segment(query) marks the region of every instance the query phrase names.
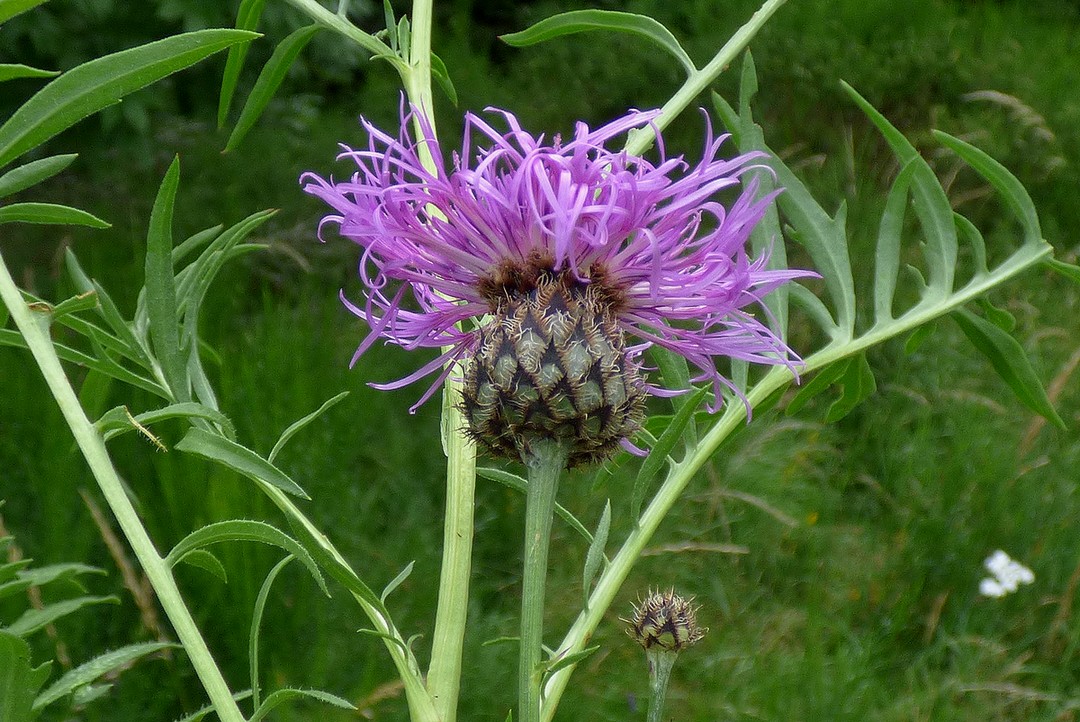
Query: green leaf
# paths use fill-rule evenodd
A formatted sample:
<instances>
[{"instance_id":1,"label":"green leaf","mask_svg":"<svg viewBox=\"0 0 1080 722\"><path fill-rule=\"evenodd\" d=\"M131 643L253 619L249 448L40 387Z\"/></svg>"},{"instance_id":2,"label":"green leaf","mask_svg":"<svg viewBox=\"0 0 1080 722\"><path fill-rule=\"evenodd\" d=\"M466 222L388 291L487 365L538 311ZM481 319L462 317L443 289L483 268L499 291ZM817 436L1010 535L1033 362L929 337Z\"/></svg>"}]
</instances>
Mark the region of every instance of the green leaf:
<instances>
[{"instance_id":1,"label":"green leaf","mask_svg":"<svg viewBox=\"0 0 1080 722\"><path fill-rule=\"evenodd\" d=\"M398 47L397 24L393 8L390 0L385 0L383 5L387 36L391 49L397 53Z\"/></svg>"},{"instance_id":2,"label":"green leaf","mask_svg":"<svg viewBox=\"0 0 1080 722\"><path fill-rule=\"evenodd\" d=\"M179 321L174 273L171 258L173 248L172 225L174 203L179 180L179 159L177 155L171 164L162 182L151 213L147 241L145 272L146 304L151 341L166 380L176 401L186 401L190 399L189 382L179 343Z\"/></svg>"},{"instance_id":3,"label":"green leaf","mask_svg":"<svg viewBox=\"0 0 1080 722\"><path fill-rule=\"evenodd\" d=\"M272 464L281 449L293 436L304 428L330 408L345 398L350 393L346 391L338 394L326 401L316 410L290 425L281 435L267 458Z\"/></svg>"},{"instance_id":4,"label":"green leaf","mask_svg":"<svg viewBox=\"0 0 1080 722\"><path fill-rule=\"evenodd\" d=\"M179 35L99 58L73 68L49 83L19 108L0 129L0 167L90 115L119 101L123 96L193 64L233 44L253 39L256 35L246 31L227 29L209 29Z\"/></svg>"},{"instance_id":5,"label":"green leaf","mask_svg":"<svg viewBox=\"0 0 1080 722\"><path fill-rule=\"evenodd\" d=\"M909 162L903 168L896 178L888 194L880 224L875 256L874 305L876 323L893 319L892 308L898 276L900 261L900 249L909 188L916 165Z\"/></svg>"},{"instance_id":6,"label":"green leaf","mask_svg":"<svg viewBox=\"0 0 1080 722\"><path fill-rule=\"evenodd\" d=\"M45 2L47 0L0 0L0 24L15 16L25 12Z\"/></svg>"},{"instance_id":7,"label":"green leaf","mask_svg":"<svg viewBox=\"0 0 1080 722\"><path fill-rule=\"evenodd\" d=\"M0 176L0 198L8 196L33 186L59 173L65 169L77 158L77 154L65 154L46 157L17 167Z\"/></svg>"},{"instance_id":8,"label":"green leaf","mask_svg":"<svg viewBox=\"0 0 1080 722\"><path fill-rule=\"evenodd\" d=\"M273 567L262 584L255 603L249 635L249 666L253 704L257 709L260 705L259 664L259 640L261 623L272 585L280 573L295 557L290 555L284 558Z\"/></svg>"},{"instance_id":9,"label":"green leaf","mask_svg":"<svg viewBox=\"0 0 1080 722\"><path fill-rule=\"evenodd\" d=\"M196 250L200 247L210 242L220 234L224 227L221 223L217 225L203 230L194 234L173 248L172 254L172 261L175 268L177 268L180 262L188 255Z\"/></svg>"},{"instance_id":10,"label":"green leaf","mask_svg":"<svg viewBox=\"0 0 1080 722\"><path fill-rule=\"evenodd\" d=\"M1021 402L1031 410L1065 430L1066 425L1054 408L1020 344L1008 333L992 323L960 307L951 314L973 345L984 355Z\"/></svg>"},{"instance_id":11,"label":"green leaf","mask_svg":"<svg viewBox=\"0 0 1080 722\"><path fill-rule=\"evenodd\" d=\"M63 600L38 608L30 609L25 612L13 623L4 630L10 633L22 637L28 636L63 617L92 605L105 603L118 604L120 600L113 596L101 597L85 596L77 598Z\"/></svg>"},{"instance_id":12,"label":"green leaf","mask_svg":"<svg viewBox=\"0 0 1080 722\"><path fill-rule=\"evenodd\" d=\"M49 203L29 202L9 204L0 208L0 224L17 222L37 224L78 225L101 229L110 228L111 224L85 211L67 206Z\"/></svg>"},{"instance_id":13,"label":"green leaf","mask_svg":"<svg viewBox=\"0 0 1080 722\"><path fill-rule=\"evenodd\" d=\"M40 694L33 702L33 710L38 711L74 692L79 688L88 685L104 676L113 672L122 670L140 658L167 648L180 648L179 644L163 642L149 642L129 645L106 653L67 672Z\"/></svg>"},{"instance_id":14,"label":"green leaf","mask_svg":"<svg viewBox=\"0 0 1080 722\"><path fill-rule=\"evenodd\" d=\"M182 563L204 570L217 578L223 583L228 584L227 572L219 559L210 552L204 549L192 549L176 562Z\"/></svg>"},{"instance_id":15,"label":"green leaf","mask_svg":"<svg viewBox=\"0 0 1080 722\"><path fill-rule=\"evenodd\" d=\"M219 129L224 127L246 55L250 46L250 41L235 44L229 48L224 71L218 110L217 123ZM255 31L265 5L265 0L242 0L238 9L237 16L236 28L242 30Z\"/></svg>"},{"instance_id":16,"label":"green leaf","mask_svg":"<svg viewBox=\"0 0 1080 722\"><path fill-rule=\"evenodd\" d=\"M48 78L60 75L59 71L52 71L35 68L24 64L14 64L2 63L0 66L0 82L16 79L25 78Z\"/></svg>"},{"instance_id":17,"label":"green leaf","mask_svg":"<svg viewBox=\"0 0 1080 722\"><path fill-rule=\"evenodd\" d=\"M604 560L604 551L609 533L611 520L611 509L610 500L607 500L591 544L588 549L583 572L583 582L584 608L588 609L588 600L592 583Z\"/></svg>"},{"instance_id":18,"label":"green leaf","mask_svg":"<svg viewBox=\"0 0 1080 722\"><path fill-rule=\"evenodd\" d=\"M176 720L175 722L200 722L210 714L215 712L215 707L211 704L200 708L192 713ZM252 695L250 689L232 694L232 699L237 702L249 699Z\"/></svg>"},{"instance_id":19,"label":"green leaf","mask_svg":"<svg viewBox=\"0 0 1080 722\"><path fill-rule=\"evenodd\" d=\"M904 349L905 354L909 355L916 352L931 335L936 328L936 323L930 322L918 327L913 331L905 342Z\"/></svg>"},{"instance_id":20,"label":"green leaf","mask_svg":"<svg viewBox=\"0 0 1080 722\"><path fill-rule=\"evenodd\" d=\"M699 388L689 395L689 401L678 410L644 461L635 482L631 499L631 514L636 523L640 516L640 510L649 486L661 469L667 462L669 456L708 390L707 388Z\"/></svg>"},{"instance_id":21,"label":"green leaf","mask_svg":"<svg viewBox=\"0 0 1080 722\"><path fill-rule=\"evenodd\" d=\"M974 271L973 277L977 278L989 274L985 242L981 233L970 220L958 213L954 213L954 220L957 226L958 236L964 239L971 248Z\"/></svg>"},{"instance_id":22,"label":"green leaf","mask_svg":"<svg viewBox=\"0 0 1080 722\"><path fill-rule=\"evenodd\" d=\"M1032 199L1020 181L1000 163L978 148L966 142L941 131L933 130L934 137L954 152L997 190L1020 221L1024 229L1024 243L1029 244L1040 245L1043 241L1038 215Z\"/></svg>"},{"instance_id":23,"label":"green leaf","mask_svg":"<svg viewBox=\"0 0 1080 722\"><path fill-rule=\"evenodd\" d=\"M851 358L844 358L827 365L816 373L809 380L801 386L786 408L786 414L790 416L799 412L809 401L829 388L845 374L851 362Z\"/></svg>"},{"instance_id":24,"label":"green leaf","mask_svg":"<svg viewBox=\"0 0 1080 722\"><path fill-rule=\"evenodd\" d=\"M500 483L523 494L527 491L527 480L510 472L499 469L485 467L481 467L476 470L477 476ZM555 513L561 518L572 528L576 531L589 543L593 543L593 536L572 513L556 501Z\"/></svg>"},{"instance_id":25,"label":"green leaf","mask_svg":"<svg viewBox=\"0 0 1080 722\"><path fill-rule=\"evenodd\" d=\"M0 629L0 720L7 722L30 722L34 717L31 713L34 696L44 681L39 671L30 667L30 647L24 640ZM44 670L47 679L48 668Z\"/></svg>"},{"instance_id":26,"label":"green leaf","mask_svg":"<svg viewBox=\"0 0 1080 722\"><path fill-rule=\"evenodd\" d=\"M958 245L953 213L947 197L933 171L910 142L878 111L849 85L842 82L842 87L874 124L890 146L902 165L915 164L911 180L915 201L915 210L924 231L926 242L924 255L929 269L928 297L923 300L927 302L935 302L946 297L953 291Z\"/></svg>"},{"instance_id":27,"label":"green leaf","mask_svg":"<svg viewBox=\"0 0 1080 722\"><path fill-rule=\"evenodd\" d=\"M876 392L876 382L872 371L864 353L851 358L839 381L841 389L841 396L831 404L825 415L825 422L833 423L845 417L860 403Z\"/></svg>"},{"instance_id":28,"label":"green leaf","mask_svg":"<svg viewBox=\"0 0 1080 722\"><path fill-rule=\"evenodd\" d=\"M751 132L744 124L738 138L739 148L741 152L762 151L769 156L765 162L776 175L776 184L785 190L777 199L777 204L795 231L794 237L809 253L814 267L822 276L836 312L836 321L815 295L812 301L812 316L830 336L850 338L854 334L855 314L855 293L842 212L832 217L818 204L802 182L764 142L759 133ZM744 64L741 98L746 107L743 111L744 116L749 116L749 100L756 85L751 56L747 52ZM722 117L734 118L739 117L719 96L714 94L714 103ZM788 284L791 300L805 306L805 300L798 297L800 285Z\"/></svg>"},{"instance_id":29,"label":"green leaf","mask_svg":"<svg viewBox=\"0 0 1080 722\"><path fill-rule=\"evenodd\" d=\"M624 12L597 10L578 10L559 14L545 19L522 31L500 36L501 40L514 47L523 47L546 41L556 37L589 31L606 30L630 33L646 39L675 57L690 76L696 71L695 65L673 34L659 22L648 16Z\"/></svg>"},{"instance_id":30,"label":"green leaf","mask_svg":"<svg viewBox=\"0 0 1080 722\"><path fill-rule=\"evenodd\" d=\"M1068 279L1080 284L1080 266L1069 264L1053 258L1049 258L1044 261L1044 265Z\"/></svg>"},{"instance_id":31,"label":"green leaf","mask_svg":"<svg viewBox=\"0 0 1080 722\"><path fill-rule=\"evenodd\" d=\"M20 579L29 581L34 586L42 586L56 581L67 580L72 580L76 577L85 574L92 574L103 575L107 572L100 568L79 563L60 563L56 564L36 567L20 571L18 575Z\"/></svg>"},{"instance_id":32,"label":"green leaf","mask_svg":"<svg viewBox=\"0 0 1080 722\"><path fill-rule=\"evenodd\" d=\"M284 703L300 699L310 699L325 703L342 709L355 710L355 706L345 699L324 691L286 688L278 690L269 695L249 719L249 722L258 722L264 718L275 708Z\"/></svg>"},{"instance_id":33,"label":"green leaf","mask_svg":"<svg viewBox=\"0 0 1080 722\"><path fill-rule=\"evenodd\" d=\"M310 499L303 489L283 472L254 452L220 435L211 433L199 428L191 428L180 442L175 445L176 449L219 463L238 472L247 477L263 481L289 494L306 499Z\"/></svg>"},{"instance_id":34,"label":"green leaf","mask_svg":"<svg viewBox=\"0 0 1080 722\"><path fill-rule=\"evenodd\" d=\"M329 594L322 575L310 554L294 539L272 525L263 522L251 520L228 520L210 524L192 532L173 547L165 558L165 562L171 567L192 551L212 544L229 541L254 541L278 547L291 554L303 563L324 593Z\"/></svg>"},{"instance_id":35,"label":"green leaf","mask_svg":"<svg viewBox=\"0 0 1080 722\"><path fill-rule=\"evenodd\" d=\"M386 600L391 593L411 575L416 561L412 561L397 575L386 586L380 596L380 600L384 605Z\"/></svg>"},{"instance_id":36,"label":"green leaf","mask_svg":"<svg viewBox=\"0 0 1080 722\"><path fill-rule=\"evenodd\" d=\"M446 95L452 104L457 108L458 102L458 97L447 67L442 59L432 52L431 57L431 71L434 78Z\"/></svg>"},{"instance_id":37,"label":"green leaf","mask_svg":"<svg viewBox=\"0 0 1080 722\"><path fill-rule=\"evenodd\" d=\"M600 648L600 645L594 645L574 653L541 663L543 670L543 674L548 675L570 666L575 665L579 663L593 654Z\"/></svg>"},{"instance_id":38,"label":"green leaf","mask_svg":"<svg viewBox=\"0 0 1080 722\"><path fill-rule=\"evenodd\" d=\"M1006 310L997 307L984 297L977 300L978 305L982 310L985 318L1006 332L1011 333L1016 328L1016 320L1014 316Z\"/></svg>"},{"instance_id":39,"label":"green leaf","mask_svg":"<svg viewBox=\"0 0 1080 722\"><path fill-rule=\"evenodd\" d=\"M236 124L226 144L225 151L234 150L254 125L269 103L295 60L306 45L323 26L314 24L299 29L290 34L277 46L259 75Z\"/></svg>"},{"instance_id":40,"label":"green leaf","mask_svg":"<svg viewBox=\"0 0 1080 722\"><path fill-rule=\"evenodd\" d=\"M224 436L230 440L235 440L235 427L229 418L217 410L196 402L182 402L132 416L127 408L123 406L115 407L99 418L95 425L106 441L133 430L139 430L140 426L149 426L160 421L174 418L205 419L219 425Z\"/></svg>"}]
</instances>

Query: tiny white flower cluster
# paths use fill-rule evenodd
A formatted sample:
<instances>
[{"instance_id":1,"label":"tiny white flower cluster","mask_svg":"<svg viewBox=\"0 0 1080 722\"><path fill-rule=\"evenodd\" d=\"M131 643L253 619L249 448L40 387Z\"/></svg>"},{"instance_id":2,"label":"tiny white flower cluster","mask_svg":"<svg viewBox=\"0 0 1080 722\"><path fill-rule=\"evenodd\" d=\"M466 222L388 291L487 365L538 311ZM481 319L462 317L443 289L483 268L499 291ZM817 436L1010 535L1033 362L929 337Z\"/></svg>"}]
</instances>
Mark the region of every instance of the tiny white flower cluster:
<instances>
[{"instance_id":1,"label":"tiny white flower cluster","mask_svg":"<svg viewBox=\"0 0 1080 722\"><path fill-rule=\"evenodd\" d=\"M1032 571L1018 562L1010 558L1007 553L1001 550L997 550L985 560L984 565L992 574L994 578L985 578L980 581L979 590L984 596L998 598L1002 597L1017 590L1020 584L1031 584L1034 580L1034 575Z\"/></svg>"}]
</instances>

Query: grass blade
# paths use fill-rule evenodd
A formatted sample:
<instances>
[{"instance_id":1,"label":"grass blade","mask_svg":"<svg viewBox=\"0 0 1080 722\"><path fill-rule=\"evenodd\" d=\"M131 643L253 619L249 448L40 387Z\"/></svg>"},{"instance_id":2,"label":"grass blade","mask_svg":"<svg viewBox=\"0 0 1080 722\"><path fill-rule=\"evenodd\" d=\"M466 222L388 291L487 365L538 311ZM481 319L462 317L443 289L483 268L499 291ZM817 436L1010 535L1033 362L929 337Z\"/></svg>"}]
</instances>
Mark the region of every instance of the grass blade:
<instances>
[{"instance_id":1,"label":"grass blade","mask_svg":"<svg viewBox=\"0 0 1080 722\"><path fill-rule=\"evenodd\" d=\"M667 52L677 59L689 75L696 72L696 66L675 37L665 26L650 17L626 12L598 10L577 10L554 15L539 22L522 31L499 36L501 40L514 47L524 47L562 36L596 30L605 30L629 33L646 39Z\"/></svg>"},{"instance_id":2,"label":"grass blade","mask_svg":"<svg viewBox=\"0 0 1080 722\"><path fill-rule=\"evenodd\" d=\"M226 144L225 151L233 151L254 125L269 103L293 63L306 45L323 26L314 24L296 30L279 43L259 75L236 124Z\"/></svg>"},{"instance_id":3,"label":"grass blade","mask_svg":"<svg viewBox=\"0 0 1080 722\"><path fill-rule=\"evenodd\" d=\"M77 154L64 154L51 156L34 161L15 168L0 176L0 198L8 196L33 186L59 173L65 169L77 158Z\"/></svg>"},{"instance_id":4,"label":"grass blade","mask_svg":"<svg viewBox=\"0 0 1080 722\"><path fill-rule=\"evenodd\" d=\"M95 59L71 69L52 81L20 107L0 129L0 167L90 115L119 101L124 96L201 60L236 43L253 39L257 35L243 30L224 29L209 29L175 36Z\"/></svg>"}]
</instances>

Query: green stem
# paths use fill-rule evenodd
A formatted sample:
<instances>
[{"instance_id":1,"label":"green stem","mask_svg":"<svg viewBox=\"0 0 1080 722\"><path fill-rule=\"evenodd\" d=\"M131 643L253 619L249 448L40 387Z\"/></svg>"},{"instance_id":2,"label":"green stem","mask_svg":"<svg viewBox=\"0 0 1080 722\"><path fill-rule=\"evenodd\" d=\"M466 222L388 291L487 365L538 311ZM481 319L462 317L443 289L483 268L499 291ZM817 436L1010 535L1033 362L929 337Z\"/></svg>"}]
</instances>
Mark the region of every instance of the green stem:
<instances>
[{"instance_id":1,"label":"green stem","mask_svg":"<svg viewBox=\"0 0 1080 722\"><path fill-rule=\"evenodd\" d=\"M220 719L224 722L244 722L244 718L184 602L169 568L157 551L126 494L108 455L103 439L84 412L56 354L45 324L25 304L3 260L0 255L0 296L22 334L66 420L106 500L153 587L163 608L186 651Z\"/></svg>"},{"instance_id":2,"label":"green stem","mask_svg":"<svg viewBox=\"0 0 1080 722\"><path fill-rule=\"evenodd\" d=\"M541 696L540 692L544 601L550 533L559 478L566 466L567 452L563 446L552 440L532 444L525 462L528 470L526 513L519 666L519 722L539 722L541 711Z\"/></svg>"},{"instance_id":3,"label":"green stem","mask_svg":"<svg viewBox=\"0 0 1080 722\"><path fill-rule=\"evenodd\" d=\"M647 722L662 722L666 693L672 669L679 653L666 650L661 650L647 653L648 657L651 690L652 694L649 703L647 718Z\"/></svg>"},{"instance_id":4,"label":"green stem","mask_svg":"<svg viewBox=\"0 0 1080 722\"><path fill-rule=\"evenodd\" d=\"M705 67L691 74L672 98L663 106L659 115L653 123L631 134L625 148L630 155L639 155L649 148L655 139L655 131L663 129L721 74L745 48L769 18L784 4L787 0L767 0L751 18L747 23L738 30Z\"/></svg>"}]
</instances>

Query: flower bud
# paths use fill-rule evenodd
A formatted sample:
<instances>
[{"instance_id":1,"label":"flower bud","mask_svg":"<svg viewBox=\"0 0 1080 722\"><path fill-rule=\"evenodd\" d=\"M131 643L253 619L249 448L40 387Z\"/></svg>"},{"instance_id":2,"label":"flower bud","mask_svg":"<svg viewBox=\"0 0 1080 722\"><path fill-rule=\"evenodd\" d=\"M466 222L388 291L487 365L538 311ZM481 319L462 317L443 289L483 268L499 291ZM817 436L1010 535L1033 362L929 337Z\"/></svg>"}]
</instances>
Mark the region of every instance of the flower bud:
<instances>
[{"instance_id":1,"label":"flower bud","mask_svg":"<svg viewBox=\"0 0 1080 722\"><path fill-rule=\"evenodd\" d=\"M640 644L647 652L654 651L657 647L664 650L677 653L701 640L708 630L697 625L696 612L699 607L693 607L692 600L684 599L672 590L665 592L651 592L639 604L634 606L632 618L623 620L628 624L627 633Z\"/></svg>"}]
</instances>

